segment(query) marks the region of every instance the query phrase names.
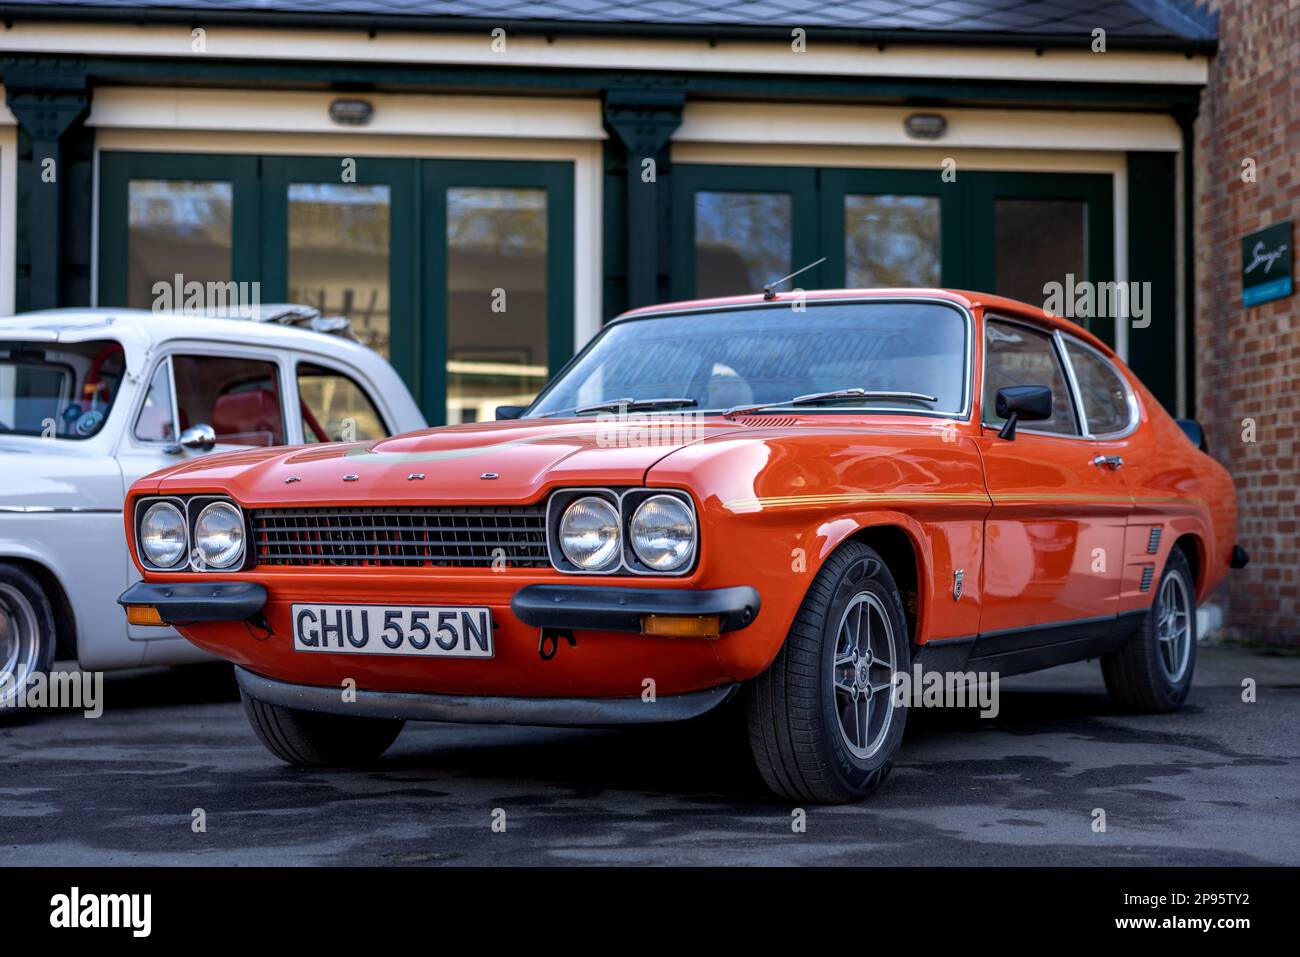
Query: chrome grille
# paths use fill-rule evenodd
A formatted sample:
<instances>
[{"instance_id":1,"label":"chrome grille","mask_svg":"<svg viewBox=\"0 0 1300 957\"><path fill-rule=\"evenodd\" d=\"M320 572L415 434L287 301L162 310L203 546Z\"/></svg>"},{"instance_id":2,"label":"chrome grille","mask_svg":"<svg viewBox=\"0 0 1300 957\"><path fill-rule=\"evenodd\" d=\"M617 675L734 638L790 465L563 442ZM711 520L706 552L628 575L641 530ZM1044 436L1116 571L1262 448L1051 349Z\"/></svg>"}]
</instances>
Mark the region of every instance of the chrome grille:
<instances>
[{"instance_id":1,"label":"chrome grille","mask_svg":"<svg viewBox=\"0 0 1300 957\"><path fill-rule=\"evenodd\" d=\"M260 509L251 512L253 537L260 566L293 566L491 567L495 561L507 567L547 567L546 507L542 504L522 506L373 507Z\"/></svg>"}]
</instances>

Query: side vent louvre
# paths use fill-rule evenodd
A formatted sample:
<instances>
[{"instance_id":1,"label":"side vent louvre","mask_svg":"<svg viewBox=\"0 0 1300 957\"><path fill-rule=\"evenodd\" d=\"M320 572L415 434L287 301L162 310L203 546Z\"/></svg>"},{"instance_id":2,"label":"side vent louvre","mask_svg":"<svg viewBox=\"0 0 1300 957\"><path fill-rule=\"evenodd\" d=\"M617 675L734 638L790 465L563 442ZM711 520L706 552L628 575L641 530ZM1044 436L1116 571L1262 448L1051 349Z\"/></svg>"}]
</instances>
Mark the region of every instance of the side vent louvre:
<instances>
[{"instance_id":1,"label":"side vent louvre","mask_svg":"<svg viewBox=\"0 0 1300 957\"><path fill-rule=\"evenodd\" d=\"M1150 589L1154 575L1154 565L1148 565L1144 567L1141 580L1140 589L1143 593Z\"/></svg>"},{"instance_id":2,"label":"side vent louvre","mask_svg":"<svg viewBox=\"0 0 1300 957\"><path fill-rule=\"evenodd\" d=\"M1147 554L1155 554L1158 552L1162 531L1161 527L1157 526L1150 529L1147 550Z\"/></svg>"}]
</instances>

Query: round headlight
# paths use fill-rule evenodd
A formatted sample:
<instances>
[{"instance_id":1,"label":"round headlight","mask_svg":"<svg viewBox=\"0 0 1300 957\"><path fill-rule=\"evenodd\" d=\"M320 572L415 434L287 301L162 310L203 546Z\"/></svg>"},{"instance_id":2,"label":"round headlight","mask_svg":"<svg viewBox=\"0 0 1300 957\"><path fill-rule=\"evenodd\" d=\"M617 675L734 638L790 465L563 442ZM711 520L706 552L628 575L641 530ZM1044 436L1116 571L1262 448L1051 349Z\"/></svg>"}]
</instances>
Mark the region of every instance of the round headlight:
<instances>
[{"instance_id":1,"label":"round headlight","mask_svg":"<svg viewBox=\"0 0 1300 957\"><path fill-rule=\"evenodd\" d=\"M143 557L156 568L169 568L177 564L185 555L187 548L187 533L185 520L179 509L170 502L159 502L148 507L140 524L140 546Z\"/></svg>"},{"instance_id":2,"label":"round headlight","mask_svg":"<svg viewBox=\"0 0 1300 957\"><path fill-rule=\"evenodd\" d=\"M241 513L235 506L226 502L215 502L205 507L200 513L195 525L194 533L195 547L203 563L216 568L229 568L242 558L244 550L244 525Z\"/></svg>"},{"instance_id":3,"label":"round headlight","mask_svg":"<svg viewBox=\"0 0 1300 957\"><path fill-rule=\"evenodd\" d=\"M630 537L632 548L639 560L656 571L673 571L681 568L690 562L695 548L695 522L691 510L685 502L675 496L656 495L649 498L638 507L631 520Z\"/></svg>"},{"instance_id":4,"label":"round headlight","mask_svg":"<svg viewBox=\"0 0 1300 957\"><path fill-rule=\"evenodd\" d=\"M605 499L593 496L587 496L574 501L565 511L560 522L558 533L561 548L566 558L578 567L587 570L599 570L617 561L621 545L620 521L617 509Z\"/></svg>"}]
</instances>

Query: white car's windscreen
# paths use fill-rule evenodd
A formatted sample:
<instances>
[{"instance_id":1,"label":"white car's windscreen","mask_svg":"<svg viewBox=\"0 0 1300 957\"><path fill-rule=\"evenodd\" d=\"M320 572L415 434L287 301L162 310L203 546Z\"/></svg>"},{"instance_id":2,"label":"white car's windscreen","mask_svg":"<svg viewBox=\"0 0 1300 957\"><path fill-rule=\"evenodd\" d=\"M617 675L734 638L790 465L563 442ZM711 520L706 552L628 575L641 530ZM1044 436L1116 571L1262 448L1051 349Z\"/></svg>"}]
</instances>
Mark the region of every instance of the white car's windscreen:
<instances>
[{"instance_id":1,"label":"white car's windscreen","mask_svg":"<svg viewBox=\"0 0 1300 957\"><path fill-rule=\"evenodd\" d=\"M66 439L83 439L94 435L102 428L117 396L125 368L125 357L122 345L115 340L96 340L72 344L56 344L45 342L0 341L0 434L14 434Z\"/></svg>"}]
</instances>

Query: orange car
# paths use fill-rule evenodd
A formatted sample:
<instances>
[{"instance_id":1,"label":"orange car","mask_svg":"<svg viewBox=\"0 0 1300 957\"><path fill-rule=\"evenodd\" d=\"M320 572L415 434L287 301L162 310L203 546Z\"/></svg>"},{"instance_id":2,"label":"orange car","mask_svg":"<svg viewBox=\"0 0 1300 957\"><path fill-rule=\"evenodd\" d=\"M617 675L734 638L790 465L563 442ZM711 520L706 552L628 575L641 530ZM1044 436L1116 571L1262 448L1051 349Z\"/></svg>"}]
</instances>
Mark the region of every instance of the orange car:
<instances>
[{"instance_id":1,"label":"orange car","mask_svg":"<svg viewBox=\"0 0 1300 957\"><path fill-rule=\"evenodd\" d=\"M136 482L126 504L126 534L144 579L120 598L133 623L173 624L193 643L234 662L251 726L275 756L298 765L356 763L378 757L409 719L552 725L605 725L693 719L739 695L756 764L774 792L805 802L858 799L883 781L901 742L909 698L893 692L902 674L1009 674L1099 657L1110 693L1127 708L1169 712L1187 697L1196 651L1196 606L1245 555L1235 544L1234 484L1198 445L1195 423L1176 423L1105 345L1078 326L1007 298L943 290L852 290L691 302L634 311L609 324L527 408L501 407L498 422L453 425L369 443L249 451L192 460Z\"/></svg>"}]
</instances>

